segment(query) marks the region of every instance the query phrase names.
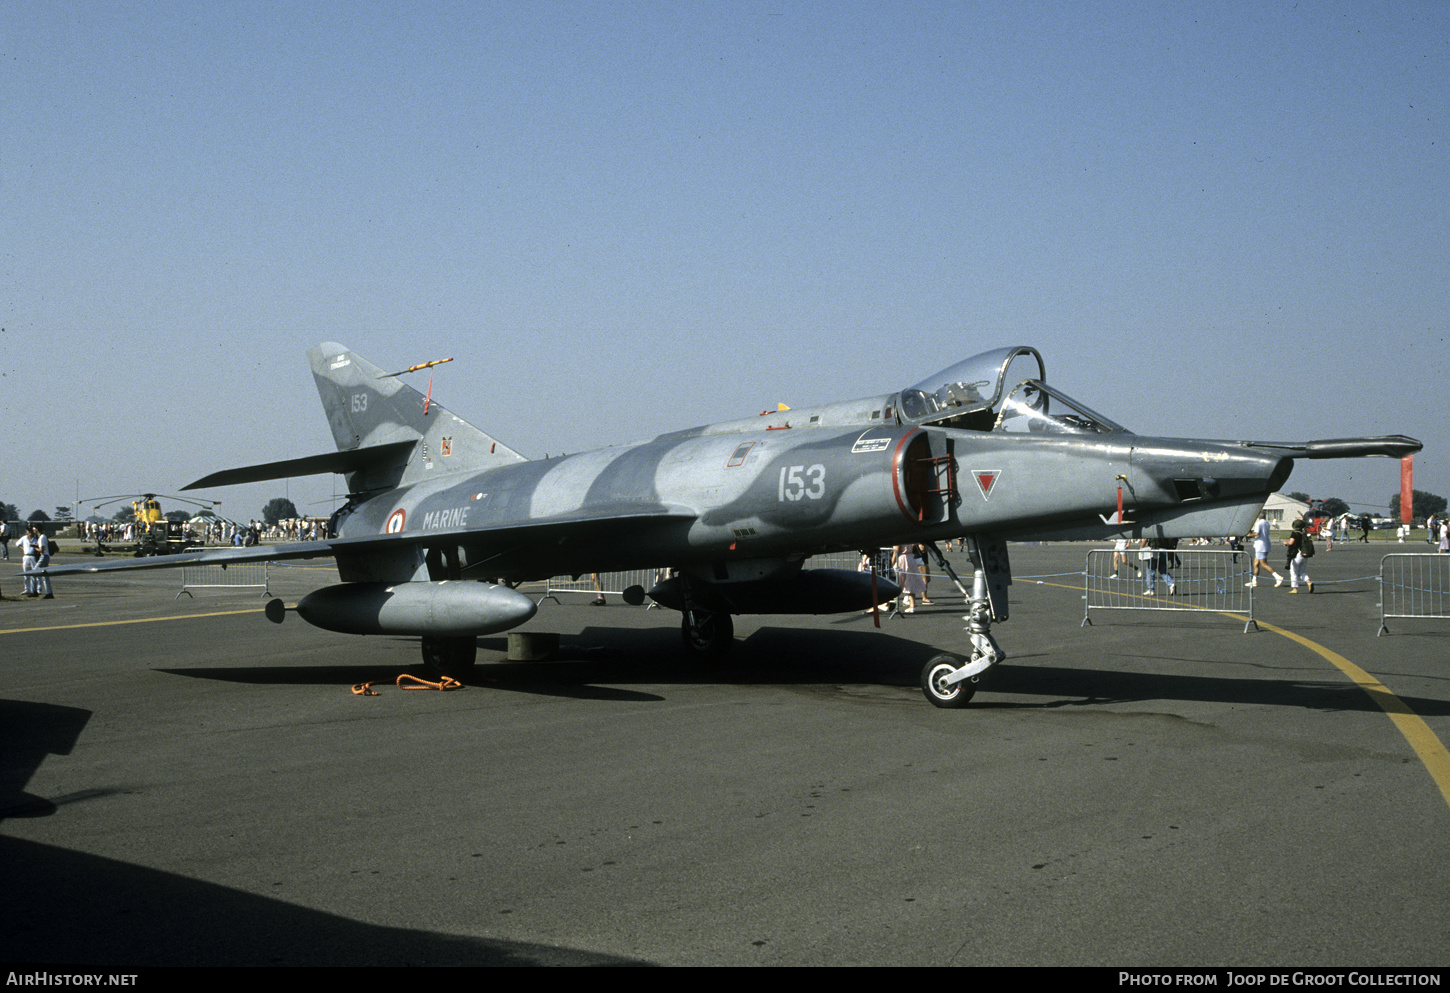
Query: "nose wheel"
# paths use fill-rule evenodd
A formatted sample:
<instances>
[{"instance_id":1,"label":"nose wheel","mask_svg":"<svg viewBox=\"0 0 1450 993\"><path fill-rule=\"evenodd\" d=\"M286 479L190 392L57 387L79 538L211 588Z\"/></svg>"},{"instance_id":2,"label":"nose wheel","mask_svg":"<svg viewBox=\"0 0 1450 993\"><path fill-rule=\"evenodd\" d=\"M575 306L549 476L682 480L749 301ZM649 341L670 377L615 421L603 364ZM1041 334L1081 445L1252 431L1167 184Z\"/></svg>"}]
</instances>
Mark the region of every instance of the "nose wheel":
<instances>
[{"instance_id":1,"label":"nose wheel","mask_svg":"<svg viewBox=\"0 0 1450 993\"><path fill-rule=\"evenodd\" d=\"M969 615L968 620L972 622L968 629L974 648L969 662L955 655L943 654L933 657L922 670L921 685L927 700L937 707L949 709L962 707L971 700L979 686L981 675L1006 657L988 631L980 629L980 620Z\"/></svg>"},{"instance_id":2,"label":"nose wheel","mask_svg":"<svg viewBox=\"0 0 1450 993\"><path fill-rule=\"evenodd\" d=\"M961 707L970 701L975 694L978 685L976 676L958 682L948 683L947 679L962 668L962 660L953 655L943 654L934 657L926 663L921 674L921 686L928 701L938 708L953 709Z\"/></svg>"}]
</instances>

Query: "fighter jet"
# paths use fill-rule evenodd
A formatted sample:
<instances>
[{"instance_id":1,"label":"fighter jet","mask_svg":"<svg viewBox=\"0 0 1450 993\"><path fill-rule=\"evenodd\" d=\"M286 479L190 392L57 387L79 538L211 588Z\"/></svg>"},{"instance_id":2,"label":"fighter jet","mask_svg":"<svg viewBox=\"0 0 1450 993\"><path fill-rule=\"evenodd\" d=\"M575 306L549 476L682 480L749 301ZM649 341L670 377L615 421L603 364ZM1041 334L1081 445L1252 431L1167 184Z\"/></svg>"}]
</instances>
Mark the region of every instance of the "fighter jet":
<instances>
[{"instance_id":1,"label":"fighter jet","mask_svg":"<svg viewBox=\"0 0 1450 993\"><path fill-rule=\"evenodd\" d=\"M338 343L327 342L307 353L337 451L219 472L185 487L197 489L320 473L344 474L350 496L330 520L327 539L257 548L221 549L135 562L50 568L49 574L333 556L342 582L304 596L295 612L314 626L346 633L420 636L424 661L436 672L462 677L475 662L478 636L514 628L533 616L537 605L516 586L551 576L640 569L671 570L647 595L680 613L683 642L694 653L723 653L733 640L732 614L858 612L892 597L897 589L874 574L802 568L811 555L963 538L970 560L965 651L935 656L922 670L921 687L933 705L956 708L971 699L986 672L1005 657L990 627L1008 618L1009 540L1215 537L1248 532L1268 495L1284 486L1296 459L1410 455L1423 446L1407 436L1292 442L1141 437L1048 385L1042 356L1030 346L1005 347L970 358L905 389L857 400L775 411L569 456L529 460L422 394ZM276 600L267 615L280 621L286 609ZM626 599L641 603L646 592L635 587Z\"/></svg>"}]
</instances>

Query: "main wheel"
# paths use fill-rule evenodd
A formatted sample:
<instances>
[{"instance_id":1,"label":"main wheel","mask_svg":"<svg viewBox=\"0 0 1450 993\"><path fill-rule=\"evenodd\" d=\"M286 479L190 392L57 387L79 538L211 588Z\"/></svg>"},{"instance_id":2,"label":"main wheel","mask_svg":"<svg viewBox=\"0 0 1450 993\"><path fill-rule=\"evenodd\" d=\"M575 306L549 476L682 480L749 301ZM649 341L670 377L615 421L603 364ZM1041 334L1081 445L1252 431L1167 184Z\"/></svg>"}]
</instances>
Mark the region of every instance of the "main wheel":
<instances>
[{"instance_id":1,"label":"main wheel","mask_svg":"<svg viewBox=\"0 0 1450 993\"><path fill-rule=\"evenodd\" d=\"M477 637L422 636L422 658L430 674L441 677L449 677L462 682L472 673L477 657Z\"/></svg>"},{"instance_id":2,"label":"main wheel","mask_svg":"<svg viewBox=\"0 0 1450 993\"><path fill-rule=\"evenodd\" d=\"M682 615L682 639L687 650L698 656L717 656L726 652L733 643L733 620L729 613L698 610L686 610Z\"/></svg>"},{"instance_id":3,"label":"main wheel","mask_svg":"<svg viewBox=\"0 0 1450 993\"><path fill-rule=\"evenodd\" d=\"M952 655L942 654L934 657L926 663L921 674L921 685L926 698L936 707L950 709L962 707L971 700L977 690L975 678L947 686L941 681L965 664L960 659Z\"/></svg>"}]
</instances>

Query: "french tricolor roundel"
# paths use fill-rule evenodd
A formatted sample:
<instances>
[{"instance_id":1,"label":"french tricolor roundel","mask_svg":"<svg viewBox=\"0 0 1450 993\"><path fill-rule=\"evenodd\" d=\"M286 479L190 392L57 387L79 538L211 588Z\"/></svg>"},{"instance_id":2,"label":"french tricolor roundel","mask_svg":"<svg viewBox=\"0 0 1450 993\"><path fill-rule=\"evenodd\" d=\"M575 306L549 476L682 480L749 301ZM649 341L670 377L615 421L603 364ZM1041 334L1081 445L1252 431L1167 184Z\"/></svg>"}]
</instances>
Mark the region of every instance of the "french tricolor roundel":
<instances>
[{"instance_id":1,"label":"french tricolor roundel","mask_svg":"<svg viewBox=\"0 0 1450 993\"><path fill-rule=\"evenodd\" d=\"M394 511L387 520L385 527L385 533L392 534L403 532L406 515L404 509L400 508Z\"/></svg>"},{"instance_id":2,"label":"french tricolor roundel","mask_svg":"<svg viewBox=\"0 0 1450 993\"><path fill-rule=\"evenodd\" d=\"M984 499L989 499L994 488L1001 474L1001 470L973 470L972 474Z\"/></svg>"}]
</instances>

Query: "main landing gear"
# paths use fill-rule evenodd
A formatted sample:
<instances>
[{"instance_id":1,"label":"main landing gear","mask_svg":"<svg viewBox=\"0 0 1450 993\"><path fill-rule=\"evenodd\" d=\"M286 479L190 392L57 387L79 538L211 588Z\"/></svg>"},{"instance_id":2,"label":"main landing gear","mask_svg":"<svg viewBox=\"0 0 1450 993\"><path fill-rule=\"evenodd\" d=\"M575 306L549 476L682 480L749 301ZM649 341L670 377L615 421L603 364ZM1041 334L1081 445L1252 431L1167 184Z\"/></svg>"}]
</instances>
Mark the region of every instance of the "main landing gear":
<instances>
[{"instance_id":1,"label":"main landing gear","mask_svg":"<svg viewBox=\"0 0 1450 993\"><path fill-rule=\"evenodd\" d=\"M424 635L421 640L423 660L429 672L437 677L449 677L462 682L473 672L477 655L477 638L473 636L461 637L434 636Z\"/></svg>"},{"instance_id":2,"label":"main landing gear","mask_svg":"<svg viewBox=\"0 0 1450 993\"><path fill-rule=\"evenodd\" d=\"M697 608L687 608L682 613L682 638L686 649L696 656L707 657L717 657L727 652L733 643L734 634L732 617L729 613L708 611Z\"/></svg>"}]
</instances>

